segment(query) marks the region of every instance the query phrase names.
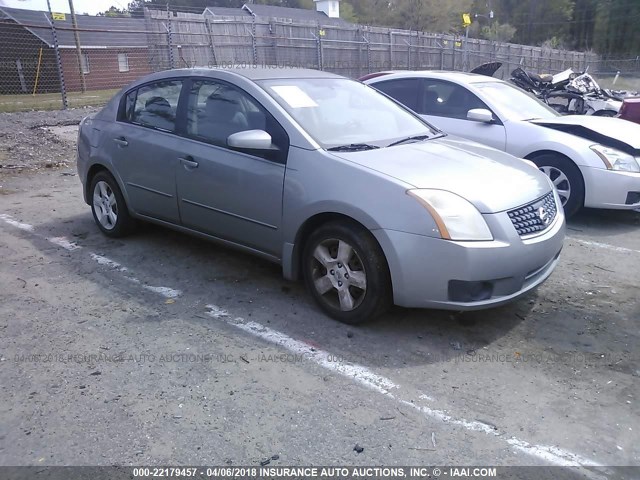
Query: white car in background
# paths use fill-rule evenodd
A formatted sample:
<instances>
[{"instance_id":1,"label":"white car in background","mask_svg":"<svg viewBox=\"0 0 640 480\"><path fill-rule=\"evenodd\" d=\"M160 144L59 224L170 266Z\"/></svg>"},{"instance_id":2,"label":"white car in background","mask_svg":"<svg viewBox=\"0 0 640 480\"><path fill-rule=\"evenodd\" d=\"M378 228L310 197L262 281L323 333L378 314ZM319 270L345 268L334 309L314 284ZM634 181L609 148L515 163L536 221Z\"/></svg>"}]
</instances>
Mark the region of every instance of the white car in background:
<instances>
[{"instance_id":1,"label":"white car in background","mask_svg":"<svg viewBox=\"0 0 640 480\"><path fill-rule=\"evenodd\" d=\"M568 217L583 207L617 209L638 209L640 205L640 126L620 119L591 116L562 116L533 96L504 81L482 75L457 72L427 71L397 71L371 74L359 79L402 103L445 132L482 143L532 161L551 178L557 189Z\"/></svg>"}]
</instances>

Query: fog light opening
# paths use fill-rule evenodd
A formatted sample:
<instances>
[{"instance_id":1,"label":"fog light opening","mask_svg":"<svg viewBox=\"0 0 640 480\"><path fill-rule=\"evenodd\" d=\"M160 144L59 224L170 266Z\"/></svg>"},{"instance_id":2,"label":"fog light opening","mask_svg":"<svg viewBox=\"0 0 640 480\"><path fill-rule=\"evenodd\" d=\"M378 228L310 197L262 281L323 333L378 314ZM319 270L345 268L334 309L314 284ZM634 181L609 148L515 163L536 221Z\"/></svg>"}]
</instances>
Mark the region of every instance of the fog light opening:
<instances>
[{"instance_id":1,"label":"fog light opening","mask_svg":"<svg viewBox=\"0 0 640 480\"><path fill-rule=\"evenodd\" d=\"M625 204L628 205L632 205L638 203L640 203L640 192L628 192Z\"/></svg>"},{"instance_id":2,"label":"fog light opening","mask_svg":"<svg viewBox=\"0 0 640 480\"><path fill-rule=\"evenodd\" d=\"M491 282L483 281L472 281L450 280L448 284L448 295L450 301L469 303L467 302L475 302L489 299L492 297L493 289L493 285Z\"/></svg>"}]
</instances>

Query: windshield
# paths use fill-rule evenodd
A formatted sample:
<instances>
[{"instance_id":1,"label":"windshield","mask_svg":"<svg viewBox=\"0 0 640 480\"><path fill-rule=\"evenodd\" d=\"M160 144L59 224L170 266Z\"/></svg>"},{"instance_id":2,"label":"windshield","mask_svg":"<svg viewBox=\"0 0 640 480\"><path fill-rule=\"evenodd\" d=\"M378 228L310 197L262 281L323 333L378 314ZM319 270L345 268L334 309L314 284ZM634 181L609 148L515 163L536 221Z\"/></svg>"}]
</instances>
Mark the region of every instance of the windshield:
<instances>
[{"instance_id":1,"label":"windshield","mask_svg":"<svg viewBox=\"0 0 640 480\"><path fill-rule=\"evenodd\" d=\"M560 116L557 112L534 96L517 87L507 83L497 82L488 82L484 83L474 83L473 86L481 92L487 98L487 102L498 110L510 120L516 120L545 119Z\"/></svg>"},{"instance_id":2,"label":"windshield","mask_svg":"<svg viewBox=\"0 0 640 480\"><path fill-rule=\"evenodd\" d=\"M259 82L276 101L325 149L348 145L384 147L395 141L409 137L434 136L440 132L430 127L424 122L372 88L355 81L339 78L326 78L320 79L302 78L300 79L289 79L267 80Z\"/></svg>"}]
</instances>

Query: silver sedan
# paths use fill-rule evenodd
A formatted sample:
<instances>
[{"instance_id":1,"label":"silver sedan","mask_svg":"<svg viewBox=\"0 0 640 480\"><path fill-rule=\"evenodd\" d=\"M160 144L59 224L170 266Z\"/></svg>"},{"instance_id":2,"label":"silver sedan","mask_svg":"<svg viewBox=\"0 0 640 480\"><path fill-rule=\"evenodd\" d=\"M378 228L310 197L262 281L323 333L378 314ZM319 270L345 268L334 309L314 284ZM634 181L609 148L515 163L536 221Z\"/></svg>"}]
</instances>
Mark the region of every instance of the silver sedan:
<instances>
[{"instance_id":1,"label":"silver sedan","mask_svg":"<svg viewBox=\"0 0 640 480\"><path fill-rule=\"evenodd\" d=\"M640 126L617 118L578 115L562 116L539 100L509 83L488 76L456 72L424 71L403 71L372 74L361 80L393 97L448 133L479 142L535 162L543 172L551 178L559 192L566 215L572 215L582 207L618 209L636 209L640 207Z\"/></svg>"},{"instance_id":2,"label":"silver sedan","mask_svg":"<svg viewBox=\"0 0 640 480\"><path fill-rule=\"evenodd\" d=\"M355 323L375 317L393 303L408 307L430 307L461 310L491 307L511 301L543 282L556 266L564 239L564 217L557 192L548 178L531 165L505 153L443 134L403 107L366 85L327 73L293 69L248 68L176 70L152 74L124 88L97 115L84 119L80 126L77 165L85 201L91 206L95 221L104 234L115 237L131 232L137 220L149 221L237 248L280 264L287 279L303 277L312 296L326 313L342 322Z\"/></svg>"}]
</instances>

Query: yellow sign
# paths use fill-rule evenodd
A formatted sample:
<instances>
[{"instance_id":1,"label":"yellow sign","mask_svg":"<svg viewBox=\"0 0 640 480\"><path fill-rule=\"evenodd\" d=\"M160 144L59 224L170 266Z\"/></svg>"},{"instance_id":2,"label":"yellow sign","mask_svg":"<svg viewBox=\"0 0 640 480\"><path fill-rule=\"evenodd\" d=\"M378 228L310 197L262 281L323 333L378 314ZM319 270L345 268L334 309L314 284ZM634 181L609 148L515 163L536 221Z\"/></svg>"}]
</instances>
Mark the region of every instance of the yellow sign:
<instances>
[{"instance_id":1,"label":"yellow sign","mask_svg":"<svg viewBox=\"0 0 640 480\"><path fill-rule=\"evenodd\" d=\"M53 20L60 21L64 21L66 20L66 16L65 13L52 13L52 16Z\"/></svg>"},{"instance_id":2,"label":"yellow sign","mask_svg":"<svg viewBox=\"0 0 640 480\"><path fill-rule=\"evenodd\" d=\"M324 29L320 29L319 31L319 35L321 36L325 36L326 34L325 30Z\"/></svg>"},{"instance_id":3,"label":"yellow sign","mask_svg":"<svg viewBox=\"0 0 640 480\"><path fill-rule=\"evenodd\" d=\"M463 25L464 27L468 27L472 23L471 19L471 15L468 13L463 13L462 16Z\"/></svg>"}]
</instances>

